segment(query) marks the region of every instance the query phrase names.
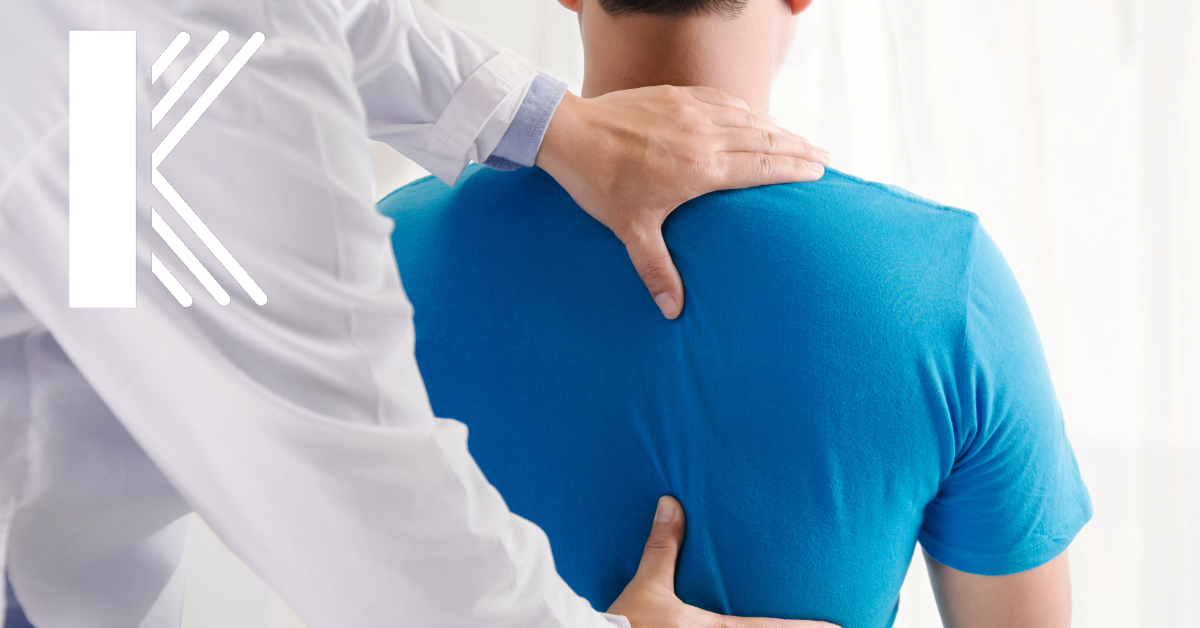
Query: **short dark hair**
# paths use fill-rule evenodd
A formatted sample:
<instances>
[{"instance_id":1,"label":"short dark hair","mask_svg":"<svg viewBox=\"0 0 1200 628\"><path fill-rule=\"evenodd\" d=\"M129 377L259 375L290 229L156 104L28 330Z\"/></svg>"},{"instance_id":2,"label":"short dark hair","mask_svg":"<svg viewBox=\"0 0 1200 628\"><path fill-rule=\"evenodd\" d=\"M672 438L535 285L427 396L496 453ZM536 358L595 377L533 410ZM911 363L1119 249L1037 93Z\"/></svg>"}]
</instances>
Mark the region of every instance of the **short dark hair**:
<instances>
[{"instance_id":1,"label":"short dark hair","mask_svg":"<svg viewBox=\"0 0 1200 628\"><path fill-rule=\"evenodd\" d=\"M719 14L732 18L737 17L745 7L747 0L598 0L602 8L608 15L618 16L637 13L665 16L690 16L708 14Z\"/></svg>"}]
</instances>

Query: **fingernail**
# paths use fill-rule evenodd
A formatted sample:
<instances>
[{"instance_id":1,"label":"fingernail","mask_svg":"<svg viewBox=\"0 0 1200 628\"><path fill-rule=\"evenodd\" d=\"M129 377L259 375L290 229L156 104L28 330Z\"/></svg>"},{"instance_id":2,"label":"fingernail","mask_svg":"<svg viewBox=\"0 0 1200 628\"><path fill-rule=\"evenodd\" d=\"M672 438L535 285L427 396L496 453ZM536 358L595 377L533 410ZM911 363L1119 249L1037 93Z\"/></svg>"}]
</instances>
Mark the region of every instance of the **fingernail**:
<instances>
[{"instance_id":1,"label":"fingernail","mask_svg":"<svg viewBox=\"0 0 1200 628\"><path fill-rule=\"evenodd\" d=\"M654 299L656 303L665 316L671 316L677 311L677 302L673 296L670 293L664 292L655 296Z\"/></svg>"},{"instance_id":2,"label":"fingernail","mask_svg":"<svg viewBox=\"0 0 1200 628\"><path fill-rule=\"evenodd\" d=\"M659 523L667 523L672 521L675 517L675 508L666 497L661 497L657 507L655 521Z\"/></svg>"},{"instance_id":3,"label":"fingernail","mask_svg":"<svg viewBox=\"0 0 1200 628\"><path fill-rule=\"evenodd\" d=\"M821 164L817 163L810 163L810 170L813 175L817 180L823 177L825 169Z\"/></svg>"},{"instance_id":4,"label":"fingernail","mask_svg":"<svg viewBox=\"0 0 1200 628\"><path fill-rule=\"evenodd\" d=\"M820 162L824 165L828 165L831 159L831 153L827 150L820 148L816 148L815 151L818 157Z\"/></svg>"}]
</instances>

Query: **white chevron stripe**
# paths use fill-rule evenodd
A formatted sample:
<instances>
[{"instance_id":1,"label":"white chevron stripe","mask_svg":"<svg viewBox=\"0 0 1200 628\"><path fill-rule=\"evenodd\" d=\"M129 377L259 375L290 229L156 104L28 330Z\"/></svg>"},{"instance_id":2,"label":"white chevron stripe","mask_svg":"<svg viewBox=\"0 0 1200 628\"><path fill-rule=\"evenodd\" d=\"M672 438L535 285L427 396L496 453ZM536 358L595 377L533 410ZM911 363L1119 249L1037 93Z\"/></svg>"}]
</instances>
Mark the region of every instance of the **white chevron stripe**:
<instances>
[{"instance_id":1,"label":"white chevron stripe","mask_svg":"<svg viewBox=\"0 0 1200 628\"><path fill-rule=\"evenodd\" d=\"M154 186L226 269L258 305L264 305L267 301L267 296L203 222L155 167L152 171L152 182Z\"/></svg>"},{"instance_id":2,"label":"white chevron stripe","mask_svg":"<svg viewBox=\"0 0 1200 628\"><path fill-rule=\"evenodd\" d=\"M226 30L219 31L200 54L189 66L180 78L168 91L152 110L152 129L158 124L195 80L203 69L207 67L215 56L224 46L228 42L229 36Z\"/></svg>"},{"instance_id":3,"label":"white chevron stripe","mask_svg":"<svg viewBox=\"0 0 1200 628\"><path fill-rule=\"evenodd\" d=\"M170 227L152 207L152 225L154 229L198 280L220 305L225 306L231 301L229 295Z\"/></svg>"},{"instance_id":4,"label":"white chevron stripe","mask_svg":"<svg viewBox=\"0 0 1200 628\"><path fill-rule=\"evenodd\" d=\"M185 32L181 32L163 52L157 60L152 64L152 84L157 82L166 68L170 66L190 40L190 35Z\"/></svg>"},{"instance_id":5,"label":"white chevron stripe","mask_svg":"<svg viewBox=\"0 0 1200 628\"><path fill-rule=\"evenodd\" d=\"M266 38L261 32L255 32L197 100L179 122L168 134L152 153L152 167L157 168L192 127L261 45Z\"/></svg>"},{"instance_id":6,"label":"white chevron stripe","mask_svg":"<svg viewBox=\"0 0 1200 628\"><path fill-rule=\"evenodd\" d=\"M267 302L267 296L164 177L158 169L162 163L263 43L265 36L260 32L256 32L248 40L152 153L152 183L172 207L245 291L260 306ZM175 237L180 249L173 248L221 305L229 303L229 297L197 260L194 268L187 260L181 250L194 260L194 255ZM221 31L205 51L215 46L218 50L228 38L227 32ZM156 213L154 217L165 229L159 233L167 240L166 232L175 235ZM210 286L202 276L212 279ZM203 52L197 62L206 56Z\"/></svg>"},{"instance_id":7,"label":"white chevron stripe","mask_svg":"<svg viewBox=\"0 0 1200 628\"><path fill-rule=\"evenodd\" d=\"M176 299L183 307L190 307L194 300L178 281L162 263L157 256L152 253L152 272Z\"/></svg>"}]
</instances>

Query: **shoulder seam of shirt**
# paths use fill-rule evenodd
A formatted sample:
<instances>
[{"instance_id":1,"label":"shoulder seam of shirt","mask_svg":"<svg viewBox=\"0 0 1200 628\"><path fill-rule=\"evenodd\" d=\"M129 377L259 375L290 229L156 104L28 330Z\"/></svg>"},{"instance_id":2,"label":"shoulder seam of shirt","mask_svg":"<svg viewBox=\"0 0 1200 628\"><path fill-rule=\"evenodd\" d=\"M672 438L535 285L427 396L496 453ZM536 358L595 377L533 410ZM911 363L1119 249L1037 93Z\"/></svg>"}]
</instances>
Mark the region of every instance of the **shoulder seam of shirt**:
<instances>
[{"instance_id":1,"label":"shoulder seam of shirt","mask_svg":"<svg viewBox=\"0 0 1200 628\"><path fill-rule=\"evenodd\" d=\"M979 224L976 220L967 244L968 261L964 271L966 283L963 295L962 334L959 349L959 376L957 380L959 403L959 422L958 429L966 430L966 420L968 415L974 418L975 428L972 432L972 438L978 436L978 425L979 419L975 402L967 403L971 400L967 388L967 370L969 346L970 306L974 284L975 267L978 253ZM947 475L943 480L948 479L963 453L970 445L964 440L961 446L955 441L954 457Z\"/></svg>"},{"instance_id":2,"label":"shoulder seam of shirt","mask_svg":"<svg viewBox=\"0 0 1200 628\"><path fill-rule=\"evenodd\" d=\"M973 212L952 206L941 204L899 188L882 183L868 180L831 168L826 168L826 177L831 175L849 180L881 191L890 197L935 209L959 214L971 218L978 219L978 215Z\"/></svg>"}]
</instances>

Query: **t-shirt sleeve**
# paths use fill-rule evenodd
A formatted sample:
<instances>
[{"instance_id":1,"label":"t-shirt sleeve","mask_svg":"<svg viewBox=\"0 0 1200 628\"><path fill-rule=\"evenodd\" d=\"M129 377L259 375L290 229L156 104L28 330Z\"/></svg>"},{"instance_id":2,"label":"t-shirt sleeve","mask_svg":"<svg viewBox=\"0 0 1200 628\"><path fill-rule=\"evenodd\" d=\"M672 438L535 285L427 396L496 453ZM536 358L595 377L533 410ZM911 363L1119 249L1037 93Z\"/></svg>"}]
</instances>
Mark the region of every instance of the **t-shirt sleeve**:
<instances>
[{"instance_id":1,"label":"t-shirt sleeve","mask_svg":"<svg viewBox=\"0 0 1200 628\"><path fill-rule=\"evenodd\" d=\"M1060 555L1091 516L1091 504L1066 433L1041 344L1026 303L1014 277L997 247L984 230L976 225L972 240L972 259L968 278L963 343L958 373L959 415L955 420L955 459L934 500L927 506L919 539L926 552L939 562L958 570L981 575L1005 575L1032 569Z\"/></svg>"}]
</instances>

